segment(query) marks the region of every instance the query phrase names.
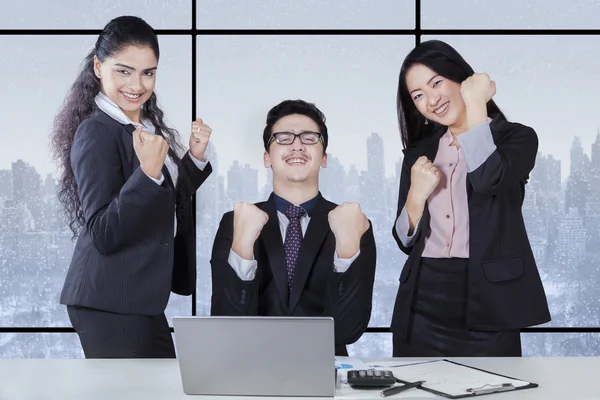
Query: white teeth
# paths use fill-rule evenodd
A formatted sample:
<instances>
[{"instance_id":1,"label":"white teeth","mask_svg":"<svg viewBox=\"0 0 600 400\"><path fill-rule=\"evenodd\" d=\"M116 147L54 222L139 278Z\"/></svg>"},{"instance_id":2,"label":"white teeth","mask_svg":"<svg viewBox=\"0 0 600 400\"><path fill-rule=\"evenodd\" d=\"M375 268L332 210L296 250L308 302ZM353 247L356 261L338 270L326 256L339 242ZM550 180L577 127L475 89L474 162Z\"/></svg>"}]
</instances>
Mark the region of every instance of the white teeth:
<instances>
[{"instance_id":1,"label":"white teeth","mask_svg":"<svg viewBox=\"0 0 600 400\"><path fill-rule=\"evenodd\" d=\"M304 164L305 162L305 160L299 159L292 159L287 161L289 162L287 163L292 164Z\"/></svg>"},{"instance_id":2,"label":"white teeth","mask_svg":"<svg viewBox=\"0 0 600 400\"><path fill-rule=\"evenodd\" d=\"M128 98L135 99L139 98L142 95L140 94L135 95L123 92L122 92L124 96Z\"/></svg>"},{"instance_id":3,"label":"white teeth","mask_svg":"<svg viewBox=\"0 0 600 400\"><path fill-rule=\"evenodd\" d=\"M447 109L449 103L445 103L444 105L434 111L434 113L439 114L443 112Z\"/></svg>"}]
</instances>

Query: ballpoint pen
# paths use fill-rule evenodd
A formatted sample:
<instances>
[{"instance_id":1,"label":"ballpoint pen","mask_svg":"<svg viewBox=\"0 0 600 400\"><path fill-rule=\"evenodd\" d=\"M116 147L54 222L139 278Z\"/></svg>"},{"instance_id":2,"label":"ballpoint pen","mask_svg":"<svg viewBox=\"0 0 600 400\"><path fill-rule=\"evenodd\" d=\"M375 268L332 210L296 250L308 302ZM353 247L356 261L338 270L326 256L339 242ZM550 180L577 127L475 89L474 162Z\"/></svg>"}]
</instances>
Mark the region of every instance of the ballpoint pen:
<instances>
[{"instance_id":1,"label":"ballpoint pen","mask_svg":"<svg viewBox=\"0 0 600 400\"><path fill-rule=\"evenodd\" d=\"M516 389L515 386L510 383L504 383L499 385L485 385L479 388L471 388L466 390L467 392L472 393L476 395L487 394L508 391Z\"/></svg>"},{"instance_id":2,"label":"ballpoint pen","mask_svg":"<svg viewBox=\"0 0 600 400\"><path fill-rule=\"evenodd\" d=\"M386 397L389 396L403 392L412 388L417 388L421 386L426 381L418 381L416 382L404 384L403 386L395 386L384 390L380 393L382 397Z\"/></svg>"}]
</instances>

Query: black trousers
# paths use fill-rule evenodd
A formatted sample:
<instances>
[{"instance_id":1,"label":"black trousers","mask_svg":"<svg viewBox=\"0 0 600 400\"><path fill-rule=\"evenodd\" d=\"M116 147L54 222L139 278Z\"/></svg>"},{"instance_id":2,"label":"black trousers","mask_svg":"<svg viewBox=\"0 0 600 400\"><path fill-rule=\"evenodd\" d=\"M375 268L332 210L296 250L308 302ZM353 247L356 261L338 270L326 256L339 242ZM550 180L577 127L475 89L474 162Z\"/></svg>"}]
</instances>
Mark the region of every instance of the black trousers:
<instances>
[{"instance_id":1,"label":"black trousers","mask_svg":"<svg viewBox=\"0 0 600 400\"><path fill-rule=\"evenodd\" d=\"M117 314L104 311L76 306L67 306L68 314L73 327L78 335L86 358L175 358L175 350L169 326L164 313L156 316L132 315Z\"/></svg>"},{"instance_id":2,"label":"black trousers","mask_svg":"<svg viewBox=\"0 0 600 400\"><path fill-rule=\"evenodd\" d=\"M418 279L411 307L407 341L403 340L400 335L393 334L393 357L400 357L518 357L522 356L520 334L519 330L494 332L469 330L466 325L466 316L468 281L468 259L458 258L430 258L422 257Z\"/></svg>"}]
</instances>

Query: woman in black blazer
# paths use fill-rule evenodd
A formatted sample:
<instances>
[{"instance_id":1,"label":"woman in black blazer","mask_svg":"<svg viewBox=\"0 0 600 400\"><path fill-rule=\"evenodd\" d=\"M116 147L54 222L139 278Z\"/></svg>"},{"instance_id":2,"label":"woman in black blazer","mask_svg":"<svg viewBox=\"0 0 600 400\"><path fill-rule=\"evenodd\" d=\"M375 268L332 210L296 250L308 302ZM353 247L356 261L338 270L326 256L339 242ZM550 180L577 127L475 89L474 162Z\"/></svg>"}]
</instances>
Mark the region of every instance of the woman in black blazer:
<instances>
[{"instance_id":1,"label":"woman in black blazer","mask_svg":"<svg viewBox=\"0 0 600 400\"><path fill-rule=\"evenodd\" d=\"M88 56L55 121L52 139L55 155L62 167L60 199L65 206L67 219L77 242L60 298L78 335L87 358L149 358L176 357L169 327L164 312L171 292L189 296L195 288L196 274L195 243L192 196L213 169L204 157L211 130L201 119L193 122L188 152L180 144L177 132L166 125L154 89L159 56L158 41L153 29L141 18L125 16L110 21L99 35L94 48Z\"/></svg>"},{"instance_id":2,"label":"woman in black blazer","mask_svg":"<svg viewBox=\"0 0 600 400\"><path fill-rule=\"evenodd\" d=\"M538 147L538 137L532 128L508 121L492 99L496 86L487 74L476 74L456 50L444 42L433 40L418 45L404 60L400 73L397 99L398 115L404 153L396 221L393 228L393 235L402 251L409 256L402 271L392 319L393 355L397 357L521 356L520 328L548 322L550 318L546 297L528 239L521 210L525 184L534 165Z\"/></svg>"}]
</instances>

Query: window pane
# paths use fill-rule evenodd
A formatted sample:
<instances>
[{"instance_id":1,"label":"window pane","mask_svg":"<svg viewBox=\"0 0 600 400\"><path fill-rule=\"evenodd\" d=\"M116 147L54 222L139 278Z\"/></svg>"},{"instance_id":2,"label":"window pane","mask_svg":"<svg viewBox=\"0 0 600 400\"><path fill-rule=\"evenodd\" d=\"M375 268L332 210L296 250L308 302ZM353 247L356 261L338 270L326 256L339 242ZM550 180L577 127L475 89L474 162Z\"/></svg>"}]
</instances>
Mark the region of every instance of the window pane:
<instances>
[{"instance_id":1,"label":"window pane","mask_svg":"<svg viewBox=\"0 0 600 400\"><path fill-rule=\"evenodd\" d=\"M0 16L0 29L101 29L113 18L122 15L134 15L143 18L155 29L191 29L191 0L146 0L142 1L114 0L95 0L91 1L71 0L52 1L44 0L22 0L17 2L12 2L9 7L4 7Z\"/></svg>"},{"instance_id":2,"label":"window pane","mask_svg":"<svg viewBox=\"0 0 600 400\"><path fill-rule=\"evenodd\" d=\"M596 333L524 333L520 335L522 339L523 356L541 357L552 356L565 356L569 357L584 356L591 356L596 357L600 356L600 334Z\"/></svg>"},{"instance_id":3,"label":"window pane","mask_svg":"<svg viewBox=\"0 0 600 400\"><path fill-rule=\"evenodd\" d=\"M598 29L600 25L598 17L600 13L600 0L530 0L526 1L518 0L497 0L493 1L465 0L422 0L422 27L429 29Z\"/></svg>"},{"instance_id":4,"label":"window pane","mask_svg":"<svg viewBox=\"0 0 600 400\"><path fill-rule=\"evenodd\" d=\"M393 350L392 335L391 333L365 333L358 341L351 345L347 346L348 354L351 357L361 358L382 359L392 357Z\"/></svg>"},{"instance_id":5,"label":"window pane","mask_svg":"<svg viewBox=\"0 0 600 400\"><path fill-rule=\"evenodd\" d=\"M4 114L5 129L1 131L0 162L0 271L0 326L70 326L65 306L59 304L59 297L74 247L67 227L61 222L62 212L56 196L58 170L51 158L48 139L52 122L68 88L73 82L81 62L94 43L96 37L86 36L4 36L0 44L0 52L11 56L0 58L0 85L5 89L0 99L0 108L12 111ZM167 118L187 139L191 118L191 37L160 37L162 54L157 81L157 92ZM169 314L191 314L191 296L184 299L172 298ZM37 62L31 62L31 53L35 49Z\"/></svg>"},{"instance_id":6,"label":"window pane","mask_svg":"<svg viewBox=\"0 0 600 400\"><path fill-rule=\"evenodd\" d=\"M534 128L538 134L539 152L526 192L523 212L529 236L550 304L552 317L551 326L600 326L600 301L597 290L600 280L597 266L600 259L600 182L599 178L600 162L597 149L600 144L596 93L600 92L600 84L594 78L600 58L596 52L589 50L600 46L600 37L586 36L573 37L547 36L454 36L439 38L454 46L477 72L487 72L497 85L497 93L494 98L509 120L521 122Z\"/></svg>"},{"instance_id":7,"label":"window pane","mask_svg":"<svg viewBox=\"0 0 600 400\"><path fill-rule=\"evenodd\" d=\"M209 158L216 169L199 191L197 212L198 242L198 315L209 314L211 288L210 257L214 236L223 213L232 209L233 203L240 200L251 202L266 199L271 190L270 178L263 164L262 134L267 111L282 100L301 98L315 103L326 115L330 136L328 167L322 171L320 187L323 195L333 202L358 201L375 226L378 264L371 326L389 326L401 268L406 258L398 248L391 234L391 229L396 212L401 146L397 125L395 101L398 73L402 58L414 44L413 36L199 36L198 42L198 98L197 111L213 129Z\"/></svg>"},{"instance_id":8,"label":"window pane","mask_svg":"<svg viewBox=\"0 0 600 400\"><path fill-rule=\"evenodd\" d=\"M0 333L0 358L83 358L84 356L79 339L78 335L74 333Z\"/></svg>"},{"instance_id":9,"label":"window pane","mask_svg":"<svg viewBox=\"0 0 600 400\"><path fill-rule=\"evenodd\" d=\"M300 1L292 0L198 0L197 13L197 25L199 29L410 29L415 27L415 0L337 0L332 1L308 0Z\"/></svg>"},{"instance_id":10,"label":"window pane","mask_svg":"<svg viewBox=\"0 0 600 400\"><path fill-rule=\"evenodd\" d=\"M591 356L595 357L600 356L600 334L596 333L522 333L521 335L523 356L530 357L546 357L567 356L571 357L580 356ZM392 333L365 333L356 343L348 346L348 352L351 357L366 358L382 358L391 357L393 352Z\"/></svg>"}]
</instances>

